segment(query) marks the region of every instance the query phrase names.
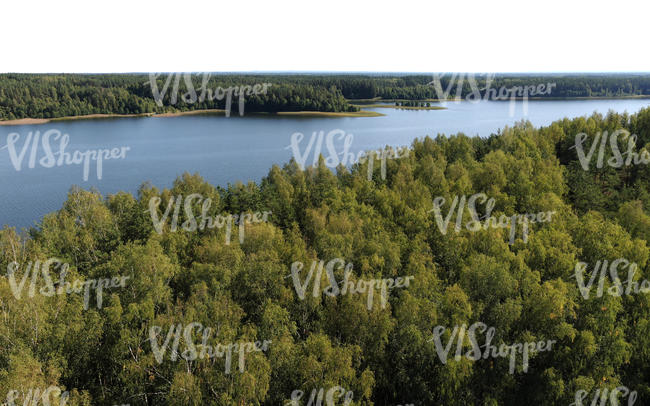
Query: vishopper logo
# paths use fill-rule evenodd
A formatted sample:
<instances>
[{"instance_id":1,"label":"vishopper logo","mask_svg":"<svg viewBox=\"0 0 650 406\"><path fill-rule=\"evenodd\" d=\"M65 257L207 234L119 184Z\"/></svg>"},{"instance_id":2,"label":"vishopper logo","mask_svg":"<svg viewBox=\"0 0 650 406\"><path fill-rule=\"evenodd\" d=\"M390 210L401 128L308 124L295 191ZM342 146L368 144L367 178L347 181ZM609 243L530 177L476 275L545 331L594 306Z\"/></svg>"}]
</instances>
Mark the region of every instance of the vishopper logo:
<instances>
[{"instance_id":1,"label":"vishopper logo","mask_svg":"<svg viewBox=\"0 0 650 406\"><path fill-rule=\"evenodd\" d=\"M213 90L208 88L208 83L210 79L211 73L201 73L201 84L199 88L200 94L197 94L192 77L192 73L175 73L167 74L161 91L158 87L157 79L162 73L150 73L148 83L152 89L154 101L162 108L164 98L173 79L173 87L170 96L170 104L175 105L178 101L179 86L182 77L185 85L187 92L181 95L181 100L187 104L192 104L198 102L217 100L223 100L225 96L225 105L226 117L230 116L233 96L238 97L239 111L241 117L244 113L245 96L262 94L266 94L268 87L273 85L270 83L256 84L252 86L248 85L243 85L225 88L218 87Z\"/></svg>"},{"instance_id":2,"label":"vishopper logo","mask_svg":"<svg viewBox=\"0 0 650 406\"><path fill-rule=\"evenodd\" d=\"M609 136L607 131L597 133L587 153L585 153L584 143L590 137L585 133L580 133L575 136L575 145L569 148L575 148L577 153L580 164L585 171L589 170L597 147L598 153L596 167L600 169L604 166L605 152L608 148L608 142L612 155L606 162L610 167L619 168L632 165L646 164L650 164L650 153L644 148L636 153L636 147L637 135L631 135L630 132L624 129L618 129ZM622 141L627 141L627 149L624 153L620 151L618 138L620 134Z\"/></svg>"},{"instance_id":3,"label":"vishopper logo","mask_svg":"<svg viewBox=\"0 0 650 406\"><path fill-rule=\"evenodd\" d=\"M347 133L341 129L330 130L326 136L324 131L317 132L313 132L303 152L301 154L301 144L305 136L299 132L293 133L291 137L291 144L284 149L292 149L294 159L302 170L305 170L307 159L313 150L313 167L317 166L324 145L328 153L324 157L326 166L333 169L340 164L345 166L357 163L363 163L368 162L367 173L367 179L371 181L374 171L374 165L376 160L380 162L380 171L382 180L386 180L386 163L387 159L397 159L409 156L409 147L384 149L376 151L372 150L368 151L361 151L356 155L350 151L354 138L353 134ZM334 140L338 140L343 150L339 152Z\"/></svg>"},{"instance_id":4,"label":"vishopper logo","mask_svg":"<svg viewBox=\"0 0 650 406\"><path fill-rule=\"evenodd\" d=\"M41 401L43 406L50 406L52 401L56 404L58 398L58 406L65 406L69 399L69 391L63 391L57 386L53 385L42 391L40 388L30 388L27 392L23 392L16 390L10 390L7 394L6 402L2 405L11 406L19 406L14 402L20 399L23 399L22 405L25 406L29 405L32 406L37 406Z\"/></svg>"},{"instance_id":5,"label":"vishopper logo","mask_svg":"<svg viewBox=\"0 0 650 406\"><path fill-rule=\"evenodd\" d=\"M285 406L320 406L323 405L323 399L325 399L325 406L333 406L338 403L337 399L343 398L342 403L343 406L347 406L351 404L353 400L353 391L346 391L346 389L340 386L335 386L330 388L325 393L325 388L315 389L312 390L308 401L305 405L300 401L305 393L301 390L294 390L291 395L291 400L285 403Z\"/></svg>"},{"instance_id":6,"label":"vishopper logo","mask_svg":"<svg viewBox=\"0 0 650 406\"><path fill-rule=\"evenodd\" d=\"M265 341L231 343L224 345L220 343L214 346L208 344L212 330L211 328L205 328L201 323L193 322L183 328L183 324L171 325L161 348L158 341L158 336L163 328L159 326L151 326L149 330L149 338L154 356L159 365L163 363L165 354L169 345L173 337L170 359L172 361L177 361L179 357L187 361L193 361L199 359L208 359L221 358L225 356L225 373L230 374L233 353L238 353L238 359L239 371L243 374L245 366L245 353L267 351L269 344L271 344L271 340ZM197 328L197 334L202 334L202 340L200 345L195 345L193 339L193 330ZM181 353L178 351L182 332L186 350Z\"/></svg>"},{"instance_id":7,"label":"vishopper logo","mask_svg":"<svg viewBox=\"0 0 650 406\"><path fill-rule=\"evenodd\" d=\"M182 195L170 198L168 202L165 210L162 214L162 218L159 216L158 209L162 199L156 196L150 198L149 207L145 212L149 212L155 229L157 233L163 234L163 228L170 214L172 207L174 207L171 224L170 231L175 233L178 229L180 209L184 208L186 219L181 226L182 229L189 232L214 228L226 228L225 240L228 246L230 242L233 223L239 226L239 239L240 243L244 242L246 224L266 222L271 211L258 212L252 213L242 213L238 215L225 214L213 217L208 214L213 200L209 198L204 199L202 195L194 193L186 196L184 200ZM192 205L201 203L201 215L195 218Z\"/></svg>"},{"instance_id":8,"label":"vishopper logo","mask_svg":"<svg viewBox=\"0 0 650 406\"><path fill-rule=\"evenodd\" d=\"M103 174L103 162L109 160L125 159L130 147L125 147L106 149L66 152L67 147L70 141L70 136L52 128L41 135L39 131L28 133L21 147L17 148L17 144L21 137L20 133L10 133L7 137L7 145L0 149L7 149L12 163L16 171L21 171L28 151L29 155L27 166L31 169L35 168L36 164L46 168L83 164L83 180L88 181L90 171L91 161L95 163L97 179L101 181ZM39 154L39 139L43 149L43 156L37 161ZM51 140L58 143L58 148L52 149Z\"/></svg>"},{"instance_id":9,"label":"vishopper logo","mask_svg":"<svg viewBox=\"0 0 650 406\"><path fill-rule=\"evenodd\" d=\"M580 292L584 299L588 300L597 276L598 278L598 286L596 292L596 297L601 298L604 292L604 284L607 277L606 275L608 270L611 278L612 284L607 290L608 295L619 297L618 296L642 293L646 294L650 292L650 281L644 280L640 283L634 280L638 267L636 263L632 263L626 259L620 258L613 261L609 264L608 260L597 261L591 274L587 283L585 283L585 273L587 272L588 264L584 262L577 262L575 269L575 276ZM625 282L621 282L618 274L619 266L621 270L627 268L627 278Z\"/></svg>"},{"instance_id":10,"label":"vishopper logo","mask_svg":"<svg viewBox=\"0 0 650 406\"><path fill-rule=\"evenodd\" d=\"M447 83L447 85L443 90L442 80L446 74L444 73L434 73L432 81L427 84L434 86L437 98L444 107L455 85L456 88L456 96L454 101L458 102L462 100L463 89L465 78L472 92L465 96L465 100L473 103L477 103L483 100L506 100L510 99L509 113L510 117L514 117L515 107L515 102L519 99L523 101L523 110L524 116L528 114L528 96L547 95L551 93L553 87L557 87L555 83L538 84L538 85L515 86L508 88L503 86L497 89L491 87L495 77L494 73L481 74L477 75L473 73L452 73ZM477 77L484 80L485 87L479 88Z\"/></svg>"},{"instance_id":11,"label":"vishopper logo","mask_svg":"<svg viewBox=\"0 0 650 406\"><path fill-rule=\"evenodd\" d=\"M34 298L38 287L36 281L41 273L44 280L44 286L37 291L43 296L50 297L57 295L74 293L79 294L84 291L84 310L89 310L90 290L95 288L97 308L101 310L103 301L103 289L110 288L125 287L126 281L131 277L127 276L109 278L89 279L84 281L77 279L71 284L65 280L68 273L69 265L55 258L53 258L41 263L41 261L29 262L21 278L19 283L17 283L16 274L20 267L18 263L14 261L7 266L7 276L10 287L15 299L20 300L27 280L31 276L31 280L28 293L29 298ZM55 287L52 279L50 275L50 268L53 264L55 268L60 268L60 275L58 281L58 287Z\"/></svg>"},{"instance_id":12,"label":"vishopper logo","mask_svg":"<svg viewBox=\"0 0 650 406\"><path fill-rule=\"evenodd\" d=\"M452 216L457 208L454 232L459 233L462 229L463 216L466 204L471 220L465 223L465 227L468 231L473 232L490 228L510 228L510 236L509 243L514 244L517 228L518 220L522 226L522 238L524 243L528 242L529 223L533 223L550 222L552 216L556 211L534 213L530 214L515 214L509 217L505 215L501 215L498 220L491 215L496 203L494 198L487 198L487 194L479 193L470 196L469 199L464 195L460 197L456 195L453 200L447 216L443 218L442 213L442 207L446 204L446 199L440 196L435 198L433 202L433 208L428 212L433 212L436 223L441 233L446 235ZM476 201L486 204L485 210L486 214L482 217L479 216L476 207ZM484 219L484 224L480 221Z\"/></svg>"},{"instance_id":13,"label":"vishopper logo","mask_svg":"<svg viewBox=\"0 0 650 406\"><path fill-rule=\"evenodd\" d=\"M524 373L528 371L529 361L529 355L537 352L550 351L552 346L557 341L553 340L523 343L518 343L511 345L502 344L498 347L491 344L496 332L494 327L487 328L487 325L481 322L475 322L468 328L466 324L460 326L455 326L450 336L446 346L442 344L442 338L447 328L443 326L436 326L433 331L433 337L427 341L433 341L438 355L443 364L447 363L449 353L456 337L457 337L456 351L454 358L456 362L460 361L463 356L462 351L465 341L465 335L467 334L471 347L464 355L468 359L472 361L477 361L482 359L503 357L502 358L510 357L509 368L509 373L514 374L515 370L517 353L522 354L522 369ZM486 333L486 340L484 345L479 345L476 336L478 330L481 334Z\"/></svg>"},{"instance_id":14,"label":"vishopper logo","mask_svg":"<svg viewBox=\"0 0 650 406\"><path fill-rule=\"evenodd\" d=\"M392 288L402 288L409 287L410 281L414 276L403 277L365 280L360 278L355 282L351 280L352 271L353 265L350 263L346 264L344 260L340 258L336 258L329 261L325 267L324 261L313 261L303 284L300 280L300 273L304 267L304 263L297 261L291 264L291 275L296 292L301 301L305 299L308 286L313 277L313 296L318 297L323 293L331 297L349 294L358 294L367 293L367 309L371 310L374 304L374 297L375 289L379 290L381 308L385 309L389 292ZM345 265L344 276L341 289L334 275L335 267L342 269ZM321 279L324 266L330 285L321 292Z\"/></svg>"},{"instance_id":15,"label":"vishopper logo","mask_svg":"<svg viewBox=\"0 0 650 406\"><path fill-rule=\"evenodd\" d=\"M619 398L627 398L627 405L631 406L635 404L637 399L637 391L630 391L630 389L624 386L618 386L610 391L608 388L602 389L597 389L593 395L591 403L588 405L595 406L604 406L609 405L616 406L621 405ZM575 395L575 401L568 406L587 406L587 404L582 402L589 398L589 393L585 390L578 390Z\"/></svg>"}]
</instances>

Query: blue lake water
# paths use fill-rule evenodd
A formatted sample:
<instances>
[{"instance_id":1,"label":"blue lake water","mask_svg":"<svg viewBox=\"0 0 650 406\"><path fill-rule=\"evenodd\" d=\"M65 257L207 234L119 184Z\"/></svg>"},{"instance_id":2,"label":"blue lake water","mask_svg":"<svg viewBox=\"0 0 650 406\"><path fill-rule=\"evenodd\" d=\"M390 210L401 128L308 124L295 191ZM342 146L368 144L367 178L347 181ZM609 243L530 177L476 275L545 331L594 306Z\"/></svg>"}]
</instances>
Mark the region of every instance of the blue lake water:
<instances>
[{"instance_id":1,"label":"blue lake water","mask_svg":"<svg viewBox=\"0 0 650 406\"><path fill-rule=\"evenodd\" d=\"M135 193L143 182L150 181L159 188L170 187L175 178L185 172L198 172L212 184L225 186L229 183L258 181L267 174L273 164L284 165L294 156L290 147L292 134L298 132L304 134L299 153L307 155L306 166L312 163L316 146L307 153L307 146L313 132L340 130L352 135L351 153L388 146L409 146L414 139L429 135L462 133L484 137L525 118L538 127L562 118L589 115L596 111L604 114L609 110L632 113L650 105L649 99L620 100L529 101L525 112L523 102L511 102L446 103L447 110L400 110L384 108L371 109L387 115L383 117L350 117L328 118L284 117L264 115L253 115L224 117L211 115L156 118L152 117L70 121L38 125L0 126L0 155L0 225L27 227L35 224L44 214L60 209L72 184L86 188L95 187L105 195L122 190ZM12 160L7 146L9 133L18 133L15 149L18 157L30 132L42 134L49 130L56 130L69 135L68 152L128 147L124 159L110 159L103 162L102 178L98 179L95 162L91 161L88 179L84 180L83 165L66 165L47 168L37 163L47 154L40 140L33 150L31 144L27 146L18 171L16 158ZM338 153L343 151L343 140L336 137L334 142ZM57 152L59 143L50 138L51 151ZM29 162L33 152L35 165L30 169ZM327 153L324 141L320 152Z\"/></svg>"}]
</instances>

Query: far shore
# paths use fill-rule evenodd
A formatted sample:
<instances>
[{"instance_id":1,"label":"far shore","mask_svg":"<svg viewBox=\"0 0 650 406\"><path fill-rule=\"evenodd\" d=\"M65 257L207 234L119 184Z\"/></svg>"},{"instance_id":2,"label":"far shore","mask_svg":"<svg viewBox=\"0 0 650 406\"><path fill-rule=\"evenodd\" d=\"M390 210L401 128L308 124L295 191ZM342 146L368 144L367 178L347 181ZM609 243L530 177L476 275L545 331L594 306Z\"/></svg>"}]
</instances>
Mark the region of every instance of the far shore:
<instances>
[{"instance_id":1,"label":"far shore","mask_svg":"<svg viewBox=\"0 0 650 406\"><path fill-rule=\"evenodd\" d=\"M96 119L145 117L174 117L190 115L206 115L210 114L221 115L227 112L222 109L204 109L200 110L182 111L160 113L124 114L94 114L79 116L69 116L53 118L25 118L0 121L0 126L23 125L36 125L59 121L87 120ZM255 112L249 114L265 114L287 116L316 117L373 117L384 116L384 114L375 111L361 110L356 112L332 112L310 111L292 111L272 113L264 112ZM371 99L346 99L352 103L371 103L369 104L352 104L360 108L390 108L416 110L439 110L446 108L441 106L419 107L384 105L375 104L378 102L399 102L410 101L406 99L388 99L375 98ZM650 99L650 95L630 95L617 97L605 96L583 97L528 97L528 100L540 101L577 100L605 100L628 99ZM432 99L416 100L422 102L462 102L466 100L452 98L446 100ZM490 100L493 101L520 101L524 99L517 97L504 100Z\"/></svg>"},{"instance_id":2,"label":"far shore","mask_svg":"<svg viewBox=\"0 0 650 406\"><path fill-rule=\"evenodd\" d=\"M173 117L189 115L218 114L225 114L225 110L219 109L205 109L201 110L183 111L162 113L122 114L95 114L79 116L69 116L53 118L25 118L21 119L0 121L0 125L28 125L43 124L51 122L62 121L88 120L97 119L123 118L146 117Z\"/></svg>"},{"instance_id":3,"label":"far shore","mask_svg":"<svg viewBox=\"0 0 650 406\"><path fill-rule=\"evenodd\" d=\"M592 96L558 97L546 96L548 97L532 96L528 96L528 100L542 101L547 100L553 101L564 100L568 101L573 100L608 100L631 99L650 99L650 95L628 95L624 96ZM462 102L467 100L455 97L447 99L435 99L431 98L427 99L383 99L380 97L376 97L371 99L346 99L350 104L363 103L358 106L367 107L373 103L380 102L404 102L408 101L431 102ZM513 100L518 101L523 101L525 97L519 96L513 97L507 95L507 99L491 99L488 101L509 101ZM485 99L481 97L480 101L485 101Z\"/></svg>"},{"instance_id":4,"label":"far shore","mask_svg":"<svg viewBox=\"0 0 650 406\"><path fill-rule=\"evenodd\" d=\"M150 117L159 118L174 117L192 115L222 115L227 112L222 109L204 109L202 110L182 111L161 113L125 114L95 114L79 116L69 116L53 118L25 118L0 121L0 126L4 125L8 126L13 125L36 125L59 121L89 120L94 119L126 118L141 117ZM294 116L333 117L370 117L385 116L383 114L376 112L362 110L357 112L327 112L311 111L283 112L271 113L257 112L249 114L272 114Z\"/></svg>"}]
</instances>

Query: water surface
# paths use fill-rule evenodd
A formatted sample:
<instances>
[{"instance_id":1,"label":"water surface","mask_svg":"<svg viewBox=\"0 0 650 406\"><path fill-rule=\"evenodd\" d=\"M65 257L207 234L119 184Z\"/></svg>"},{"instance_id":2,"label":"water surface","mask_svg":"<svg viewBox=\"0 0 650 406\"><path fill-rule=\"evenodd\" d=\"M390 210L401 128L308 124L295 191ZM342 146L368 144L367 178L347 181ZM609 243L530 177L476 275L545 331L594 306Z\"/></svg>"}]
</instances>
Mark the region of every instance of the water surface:
<instances>
[{"instance_id":1,"label":"water surface","mask_svg":"<svg viewBox=\"0 0 650 406\"><path fill-rule=\"evenodd\" d=\"M44 132L54 128L70 136L66 152L129 147L125 159L104 161L101 181L92 162L88 180L84 182L82 165L76 165L46 168L36 164L34 168L27 168L31 149L27 148L20 172L14 167L7 148L0 149L0 225L30 227L45 214L59 209L72 185L95 187L105 195L122 190L135 193L143 181L150 181L159 188L170 187L175 178L185 172L198 172L210 183L223 186L240 181L258 181L267 174L273 164L286 164L292 156L291 135L297 131L306 135L301 144L301 154L307 154L307 165L313 161L314 146L308 155L306 147L313 132L340 130L353 135L352 152L380 148L386 145L407 146L416 138L462 132L468 135L485 137L524 118L536 126L546 125L561 118L588 115L596 111L604 114L609 110L632 113L650 105L649 99L623 99L617 100L529 101L525 115L523 102L516 102L512 111L510 102L446 103L447 110L401 110L385 108L370 109L387 115L383 117L354 117L316 118L255 115L225 117L212 115L157 118L145 117L57 122L40 125L0 126L0 147L7 145L7 136L11 133L21 134L16 147L19 153L29 132ZM36 149L36 162L45 155L41 144ZM338 151L343 152L342 140L334 139ZM324 142L321 150L324 156L327 152Z\"/></svg>"}]
</instances>

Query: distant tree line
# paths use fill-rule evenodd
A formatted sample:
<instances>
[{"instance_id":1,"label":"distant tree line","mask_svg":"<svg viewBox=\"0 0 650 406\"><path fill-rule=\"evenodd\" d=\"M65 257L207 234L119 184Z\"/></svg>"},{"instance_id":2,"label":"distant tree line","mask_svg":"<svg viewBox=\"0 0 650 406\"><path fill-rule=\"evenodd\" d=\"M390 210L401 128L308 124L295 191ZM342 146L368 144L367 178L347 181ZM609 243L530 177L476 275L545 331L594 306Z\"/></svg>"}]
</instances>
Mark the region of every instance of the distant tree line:
<instances>
[{"instance_id":1,"label":"distant tree line","mask_svg":"<svg viewBox=\"0 0 650 406\"><path fill-rule=\"evenodd\" d=\"M509 88L519 86L555 83L551 93L538 97L615 97L641 95L650 95L650 74L587 74L543 75L504 74L494 76L489 88L498 89L502 87ZM402 99L419 100L440 98L432 83L433 75L409 75L407 76L352 76L324 77L321 81L323 86L336 86L346 98L352 99L357 98L362 99L380 97L386 99ZM451 97L456 97L457 84L461 85L461 98L471 94L473 90L466 73L461 83L460 74L455 77L451 74L441 75L440 81L443 91L449 87ZM485 96L486 75L473 75L482 96Z\"/></svg>"},{"instance_id":2,"label":"distant tree line","mask_svg":"<svg viewBox=\"0 0 650 406\"><path fill-rule=\"evenodd\" d=\"M227 102L225 98L192 102L185 102L181 96L188 91L185 81L179 80L176 104L172 102L172 84L165 93L161 105L156 104L148 74L0 74L0 120L27 118L50 118L96 114L136 114L205 109L224 109ZM245 112L311 111L340 112L358 111L345 99L367 99L379 97L386 99L417 100L434 99L442 97L432 84L433 75L328 75L298 74L294 75L212 74L206 84L207 89L235 87L263 83L273 83L266 93L245 96ZM495 88L554 83L553 91L537 97L612 97L650 95L650 75L635 74L569 75L511 75L496 75L490 84L490 88ZM445 75L440 78L442 89L449 90L448 97L456 97L460 85L460 97L466 97L478 88L483 98L486 92L486 75L477 75L474 89L466 74L461 82L460 76ZM157 77L158 88L162 89L169 75L164 74ZM196 90L201 86L201 75L194 74L193 81ZM232 105L237 106L238 98L233 95Z\"/></svg>"}]
</instances>

